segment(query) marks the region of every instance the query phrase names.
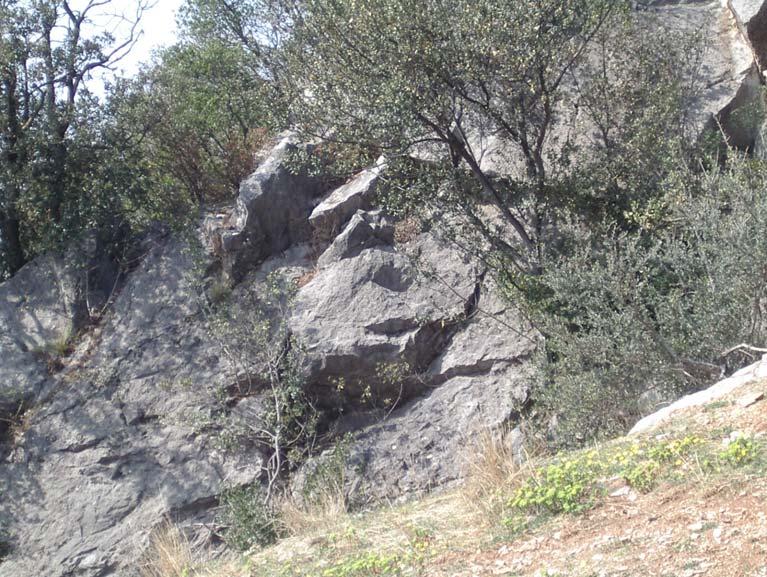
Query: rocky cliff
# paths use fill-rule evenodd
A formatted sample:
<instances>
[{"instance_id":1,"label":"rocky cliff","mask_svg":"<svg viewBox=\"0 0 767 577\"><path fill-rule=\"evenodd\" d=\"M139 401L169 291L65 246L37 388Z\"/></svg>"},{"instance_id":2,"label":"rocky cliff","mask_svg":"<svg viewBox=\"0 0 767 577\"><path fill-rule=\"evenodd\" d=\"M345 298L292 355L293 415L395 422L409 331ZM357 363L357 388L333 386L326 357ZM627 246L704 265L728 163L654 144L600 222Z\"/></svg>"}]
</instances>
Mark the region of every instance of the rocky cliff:
<instances>
[{"instance_id":1,"label":"rocky cliff","mask_svg":"<svg viewBox=\"0 0 767 577\"><path fill-rule=\"evenodd\" d=\"M0 288L0 526L7 527L12 553L0 566L2 577L132 575L152 529L169 517L215 547L218 538L211 526L222 490L261 483L268 454L258 443L226 441L234 423L247 432L269 401L269 385L258 380L256 341L238 323L259 308L283 327L274 347L286 347L285 335L300 346L304 392L320 414L318 450L324 440L349 436L347 489L356 503L395 499L452 482L460 476L460 455L467 438L486 428L513 427L528 399L530 363L538 337L475 262L470 261L436 231L422 231L410 222L398 222L375 208L375 189L386 168L380 162L335 190L311 176L292 173L287 167L290 152L303 145L286 135L243 184L236 205L207 216L191 239L159 232L146 238L126 270L119 270L90 243L36 260ZM733 143L754 149L761 148L761 116L744 125L735 113L762 102L763 64L767 55L767 2L655 2L681 25L702 27L710 41L701 67L710 80L696 107L698 126L717 125ZM233 324L217 325L215 312L223 309Z\"/></svg>"}]
</instances>

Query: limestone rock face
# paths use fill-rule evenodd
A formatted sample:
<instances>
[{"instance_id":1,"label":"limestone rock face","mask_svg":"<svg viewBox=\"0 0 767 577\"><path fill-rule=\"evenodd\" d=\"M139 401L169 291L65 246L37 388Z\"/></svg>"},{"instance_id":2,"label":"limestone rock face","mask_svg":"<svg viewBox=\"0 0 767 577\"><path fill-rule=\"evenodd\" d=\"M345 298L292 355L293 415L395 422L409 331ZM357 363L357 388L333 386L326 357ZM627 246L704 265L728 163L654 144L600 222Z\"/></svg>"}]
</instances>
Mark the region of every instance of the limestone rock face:
<instances>
[{"instance_id":1,"label":"limestone rock face","mask_svg":"<svg viewBox=\"0 0 767 577\"><path fill-rule=\"evenodd\" d=\"M728 0L728 6L735 18L743 37L751 46L759 67L763 72L767 59L767 4L762 0Z\"/></svg>"},{"instance_id":2,"label":"limestone rock face","mask_svg":"<svg viewBox=\"0 0 767 577\"><path fill-rule=\"evenodd\" d=\"M288 342L301 346L305 392L323 413L322 430L351 439L345 461L351 499L360 504L427 491L458 479L473 436L484 428L513 427L529 398L532 356L540 339L477 264L466 258L435 231L410 235L408 242L394 242L396 223L371 205L384 166L372 167L333 192L320 180L290 171L290 155L304 145L287 135L242 186L235 206L205 221L203 247L165 235L148 238L137 267L118 276L112 264L88 248L84 262L68 256L42 256L0 287L0 528L6 529L14 551L0 566L0 577L133 577L152 530L168 516L201 541L217 544L205 527L215 520L218 497L229 487L262 483L266 450L245 434L226 444L234 424L247 431L260 425L267 392L257 378L259 353L240 326L217 326L218 313L229 310L231 320L247 318L255 302L269 302L271 315L282 315ZM742 123L742 112L761 102L767 2L713 0L648 3L682 25L702 27L709 39L701 73L711 80L699 95L694 121L700 128L717 122L735 145L760 147L761 117ZM318 230L328 232L320 256L312 239ZM273 279L292 289L274 297ZM65 336L75 337L65 350L55 344Z\"/></svg>"},{"instance_id":3,"label":"limestone rock face","mask_svg":"<svg viewBox=\"0 0 767 577\"><path fill-rule=\"evenodd\" d=\"M43 384L30 394L20 429L11 443L3 438L0 466L0 525L9 530L15 553L0 565L2 577L134 575L150 532L166 515L182 522L210 521L217 496L228 486L254 482L261 473L261 455L245 446L233 454L217 447L212 438L201 433L198 418L217 409L209 390L228 379L229 371L220 360L217 345L206 336L187 273L193 270L191 258L184 244L162 240L152 247L137 270L133 271L98 333L86 346L96 349L54 375L32 364L26 371ZM30 302L35 307L29 318L41 319L34 328L54 334L70 320L62 303L62 291ZM45 286L52 281L50 262L45 259L1 287L7 302L22 299L30 286ZM48 338L46 332L35 333L30 329L29 338ZM14 316L23 327L25 315ZM15 367L3 364L3 371L13 371Z\"/></svg>"},{"instance_id":4,"label":"limestone rock face","mask_svg":"<svg viewBox=\"0 0 767 577\"><path fill-rule=\"evenodd\" d=\"M700 37L701 54L696 54L695 67L680 61L680 68L689 70L688 114L689 138L696 139L709 132L724 136L731 146L764 154L762 131L765 118L765 106L762 88L765 83L764 73L767 66L767 3L763 0L644 0L635 2L638 21L656 19L671 31L685 30ZM498 130L474 128L469 130L469 140L482 167L489 172L524 175L524 164L517 148L504 140ZM547 151L554 159L564 144L575 144L587 151L599 134L582 112L583 106L570 102L563 106L548 135ZM428 160L438 152L423 145L415 156Z\"/></svg>"},{"instance_id":5,"label":"limestone rock face","mask_svg":"<svg viewBox=\"0 0 767 577\"><path fill-rule=\"evenodd\" d=\"M105 315L79 337L55 367L33 352L75 325L83 302L81 278L67 268L67 261L44 256L0 287L0 345L5 361L0 367L0 385L24 390L24 404L15 425L0 432L0 525L7 528L15 551L0 566L1 577L68 576L100 577L134 575L152 529L169 516L202 542L211 535L200 528L215 520L217 499L227 487L261 483L266 449L246 436L227 446L221 442L232 429L261 426L267 399L254 362L260 355L241 326L216 324L219 312L230 311L229 319L247 319L256 303L270 303L272 315L282 315L290 334L303 352L306 393L323 413L327 430L352 433L349 463L357 462L354 497L362 502L428 490L460 476L463 444L478 429L514 423L528 395L527 366L537 338L478 274L478 268L435 234L419 234L403 245L394 243L394 222L379 211L361 209L350 189L366 198L376 178L367 172L322 199L319 182L289 173L285 161L294 141L282 140L243 187L232 216L205 220L203 230L209 241L201 247L161 234L146 240L138 264L115 289ZM308 242L313 208L338 224L333 238L319 259ZM216 257L230 270L216 281ZM16 400L4 409L8 415L20 408ZM469 296L480 306L467 315ZM285 294L272 294L275 277Z\"/></svg>"},{"instance_id":6,"label":"limestone rock face","mask_svg":"<svg viewBox=\"0 0 767 577\"><path fill-rule=\"evenodd\" d=\"M227 269L236 281L240 281L246 273L269 256L282 252L292 245L307 241L311 233L308 218L325 189L320 180L304 174L295 174L290 168L291 154L298 151L299 145L293 136L288 135L282 139L253 174L242 183L235 209L226 228L221 234L221 247L227 258L225 262Z\"/></svg>"},{"instance_id":7,"label":"limestone rock face","mask_svg":"<svg viewBox=\"0 0 767 577\"><path fill-rule=\"evenodd\" d=\"M313 211L309 218L310 223L316 228L335 229L348 220L358 210L371 208L371 203L382 169L382 162L377 165L363 171L346 184L337 189L320 203Z\"/></svg>"},{"instance_id":8,"label":"limestone rock face","mask_svg":"<svg viewBox=\"0 0 767 577\"><path fill-rule=\"evenodd\" d=\"M87 239L66 253L45 255L23 267L11 280L0 285L0 393L0 421L6 422L10 414L40 393L47 380L48 363L55 362L56 348L65 348L69 340L106 304L117 280L117 270L108 258L98 256L98 248L94 239Z\"/></svg>"},{"instance_id":9,"label":"limestone rock face","mask_svg":"<svg viewBox=\"0 0 767 577\"><path fill-rule=\"evenodd\" d=\"M317 266L321 268L338 261L356 256L361 253L364 249L379 245L393 245L394 228L392 222L378 211L366 212L359 210L351 219L347 225L318 259Z\"/></svg>"}]
</instances>

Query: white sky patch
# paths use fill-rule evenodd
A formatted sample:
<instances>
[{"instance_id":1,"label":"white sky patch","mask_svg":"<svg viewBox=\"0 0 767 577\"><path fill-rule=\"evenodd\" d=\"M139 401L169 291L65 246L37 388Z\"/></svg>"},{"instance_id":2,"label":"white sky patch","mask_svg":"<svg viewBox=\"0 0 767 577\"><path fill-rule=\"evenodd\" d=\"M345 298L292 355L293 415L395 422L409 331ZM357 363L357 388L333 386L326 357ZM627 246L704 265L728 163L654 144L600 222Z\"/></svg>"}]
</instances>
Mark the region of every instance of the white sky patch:
<instances>
[{"instance_id":1,"label":"white sky patch","mask_svg":"<svg viewBox=\"0 0 767 577\"><path fill-rule=\"evenodd\" d=\"M104 93L103 82L114 74L129 77L134 76L139 70L141 65L150 61L153 52L159 48L173 44L177 36L176 15L184 0L150 0L150 7L145 10L137 28L138 38L131 51L112 66L114 72L104 71L96 72L93 77L86 81L91 91L100 96ZM114 0L101 7L96 7L89 14L87 25L82 28L85 36L94 36L104 32L110 32L115 38L113 48L119 46L129 37L132 24L135 20L139 0ZM89 0L72 0L71 5L75 11L87 5Z\"/></svg>"},{"instance_id":2,"label":"white sky patch","mask_svg":"<svg viewBox=\"0 0 767 577\"><path fill-rule=\"evenodd\" d=\"M156 0L153 7L146 11L140 25L143 33L136 45L129 55L119 63L118 67L127 76L133 75L138 71L140 64L149 61L153 50L175 43L177 30L176 25L176 14L181 5L183 0ZM128 3L128 0L119 0L123 2Z\"/></svg>"}]
</instances>

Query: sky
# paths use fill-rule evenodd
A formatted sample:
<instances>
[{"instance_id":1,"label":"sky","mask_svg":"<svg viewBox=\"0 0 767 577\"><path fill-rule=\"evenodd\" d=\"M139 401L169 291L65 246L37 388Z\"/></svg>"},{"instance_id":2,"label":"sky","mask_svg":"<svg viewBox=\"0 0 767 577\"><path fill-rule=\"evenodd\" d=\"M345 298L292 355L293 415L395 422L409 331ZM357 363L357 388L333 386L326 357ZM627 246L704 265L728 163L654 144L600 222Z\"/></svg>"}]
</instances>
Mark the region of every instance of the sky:
<instances>
[{"instance_id":1,"label":"sky","mask_svg":"<svg viewBox=\"0 0 767 577\"><path fill-rule=\"evenodd\" d=\"M174 43L176 32L176 26L175 19L176 13L183 0L155 0L154 5L145 13L140 26L143 30L143 34L130 54L120 62L119 67L126 75L132 75L138 70L140 63L149 60L153 49ZM134 0L119 0L119 3L131 4L135 4Z\"/></svg>"},{"instance_id":2,"label":"sky","mask_svg":"<svg viewBox=\"0 0 767 577\"><path fill-rule=\"evenodd\" d=\"M115 64L115 71L118 75L130 77L137 73L141 64L150 61L153 50L172 44L176 38L176 14L184 0L142 0L151 2L150 6L144 13L139 24L140 35L132 50ZM141 0L114 0L105 4L103 8L98 8L91 11L85 34L95 35L108 30L114 37L117 46L129 36L131 23L135 18L136 8ZM104 82L112 76L112 72L98 71L87 80L88 87L93 94L103 98L105 92ZM84 8L90 0L70 0L72 7L76 10Z\"/></svg>"}]
</instances>

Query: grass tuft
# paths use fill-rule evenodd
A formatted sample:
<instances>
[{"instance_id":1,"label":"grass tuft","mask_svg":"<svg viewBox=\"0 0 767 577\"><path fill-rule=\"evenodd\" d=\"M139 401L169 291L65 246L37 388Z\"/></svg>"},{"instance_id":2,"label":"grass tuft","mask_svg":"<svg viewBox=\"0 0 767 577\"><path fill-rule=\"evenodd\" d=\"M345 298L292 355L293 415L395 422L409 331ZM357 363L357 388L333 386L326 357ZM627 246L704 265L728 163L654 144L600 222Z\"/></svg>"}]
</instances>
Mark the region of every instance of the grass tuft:
<instances>
[{"instance_id":1,"label":"grass tuft","mask_svg":"<svg viewBox=\"0 0 767 577\"><path fill-rule=\"evenodd\" d=\"M348 503L342 487L331 485L318 490L312 495L312 499L304 499L300 500L287 495L277 504L277 512L278 522L282 533L293 536L332 532L344 526L348 518Z\"/></svg>"},{"instance_id":2,"label":"grass tuft","mask_svg":"<svg viewBox=\"0 0 767 577\"><path fill-rule=\"evenodd\" d=\"M192 547L179 528L166 521L152 535L150 545L140 570L141 577L192 577L195 563Z\"/></svg>"},{"instance_id":3,"label":"grass tuft","mask_svg":"<svg viewBox=\"0 0 767 577\"><path fill-rule=\"evenodd\" d=\"M491 522L504 514L508 504L508 495L528 477L531 469L531 461L529 457L521 464L515 461L509 434L483 430L476 437L464 456L464 473L465 481L461 488L461 494L466 503L479 514L480 518Z\"/></svg>"}]
</instances>

